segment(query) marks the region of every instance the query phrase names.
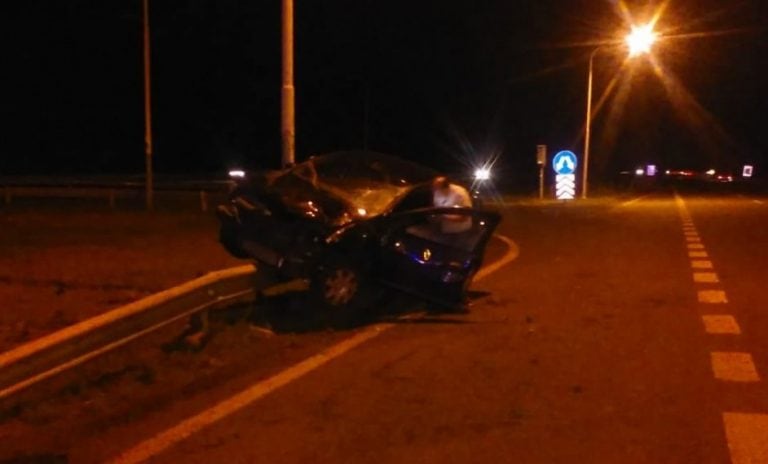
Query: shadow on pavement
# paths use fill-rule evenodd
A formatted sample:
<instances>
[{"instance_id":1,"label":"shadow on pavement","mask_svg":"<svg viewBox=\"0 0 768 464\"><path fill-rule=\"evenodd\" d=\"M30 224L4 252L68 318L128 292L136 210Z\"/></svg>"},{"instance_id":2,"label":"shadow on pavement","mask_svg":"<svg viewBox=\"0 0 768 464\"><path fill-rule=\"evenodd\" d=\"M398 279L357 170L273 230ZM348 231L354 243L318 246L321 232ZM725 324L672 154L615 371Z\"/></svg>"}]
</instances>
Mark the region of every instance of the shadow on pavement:
<instances>
[{"instance_id":1,"label":"shadow on pavement","mask_svg":"<svg viewBox=\"0 0 768 464\"><path fill-rule=\"evenodd\" d=\"M328 316L307 293L298 292L262 298L254 304L236 306L207 313L197 314L191 318L185 330L172 340L163 346L163 351L201 351L216 333L236 324L243 323L249 324L257 329L277 334L288 333L301 334L333 329L349 330L378 322L402 324L466 324L466 320L455 318L470 312L466 307L450 308L426 303L421 299L397 292L393 292L382 296L369 310L361 313L359 318L351 324L341 328L331 326ZM488 291L469 291L468 302L476 301L490 295Z\"/></svg>"}]
</instances>

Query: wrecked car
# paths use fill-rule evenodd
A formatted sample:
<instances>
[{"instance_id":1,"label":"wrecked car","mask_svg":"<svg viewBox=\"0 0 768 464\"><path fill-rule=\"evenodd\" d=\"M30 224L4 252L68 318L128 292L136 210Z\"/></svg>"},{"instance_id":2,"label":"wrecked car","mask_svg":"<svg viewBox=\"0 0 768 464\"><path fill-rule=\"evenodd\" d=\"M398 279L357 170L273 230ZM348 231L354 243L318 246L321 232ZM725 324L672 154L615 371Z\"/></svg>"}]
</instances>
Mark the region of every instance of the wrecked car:
<instances>
[{"instance_id":1,"label":"wrecked car","mask_svg":"<svg viewBox=\"0 0 768 464\"><path fill-rule=\"evenodd\" d=\"M397 289L446 307L460 305L473 276L481 266L486 245L500 220L498 213L477 208L436 208L432 206L432 181L439 173L421 165L392 156L365 151L347 151L312 157L287 169L260 173L249 173L237 182L227 202L218 207L217 214L220 221L220 242L235 257L255 260L259 267L273 272L277 279L306 279L312 293L333 324L345 324L370 308L373 296L387 288ZM439 224L446 219L466 221L470 227L459 233L443 232Z\"/></svg>"}]
</instances>

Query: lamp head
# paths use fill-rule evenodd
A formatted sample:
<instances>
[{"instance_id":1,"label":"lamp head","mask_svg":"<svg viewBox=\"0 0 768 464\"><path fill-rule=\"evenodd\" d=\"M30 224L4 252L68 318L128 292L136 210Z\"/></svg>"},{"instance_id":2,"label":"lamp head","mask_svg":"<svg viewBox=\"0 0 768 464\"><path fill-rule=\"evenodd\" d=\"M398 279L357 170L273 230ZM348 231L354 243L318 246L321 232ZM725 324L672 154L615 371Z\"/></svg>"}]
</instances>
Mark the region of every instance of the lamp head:
<instances>
[{"instance_id":1,"label":"lamp head","mask_svg":"<svg viewBox=\"0 0 768 464\"><path fill-rule=\"evenodd\" d=\"M653 31L653 23L640 26L632 26L632 30L626 38L626 42L629 48L629 54L631 58L642 54L649 53L657 38L657 34Z\"/></svg>"}]
</instances>

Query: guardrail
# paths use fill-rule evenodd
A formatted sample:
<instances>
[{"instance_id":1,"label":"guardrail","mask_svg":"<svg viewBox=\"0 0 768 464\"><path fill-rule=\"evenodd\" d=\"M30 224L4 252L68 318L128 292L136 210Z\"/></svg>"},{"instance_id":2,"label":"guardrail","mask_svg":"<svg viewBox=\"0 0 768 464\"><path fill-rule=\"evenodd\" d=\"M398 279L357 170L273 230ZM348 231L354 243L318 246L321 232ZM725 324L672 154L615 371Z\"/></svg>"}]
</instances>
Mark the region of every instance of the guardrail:
<instances>
[{"instance_id":1,"label":"guardrail","mask_svg":"<svg viewBox=\"0 0 768 464\"><path fill-rule=\"evenodd\" d=\"M116 209L118 201L124 202L128 201L141 202L144 197L144 192L132 188L106 187L60 187L4 186L2 189L3 201L6 206L12 205L15 199L28 198L85 199L103 201L112 209ZM224 191L213 191L201 190L197 191L185 190L155 190L155 196L161 198L165 196L184 196L188 205L197 202L201 211L205 212L209 210L212 200L212 195L220 194L223 199Z\"/></svg>"},{"instance_id":2,"label":"guardrail","mask_svg":"<svg viewBox=\"0 0 768 464\"><path fill-rule=\"evenodd\" d=\"M0 401L5 400L29 387L122 346L156 330L199 312L233 304L251 302L269 282L267 276L257 272L255 266L247 265L211 273L181 285L150 296L30 342L0 355Z\"/></svg>"},{"instance_id":3,"label":"guardrail","mask_svg":"<svg viewBox=\"0 0 768 464\"><path fill-rule=\"evenodd\" d=\"M24 198L89 199L105 202L111 209L115 209L118 201L134 201L142 202L145 194L143 183L130 180L108 179L90 179L64 178L56 179L36 178L0 178L0 185L4 205L9 206L17 199ZM174 180L157 183L154 188L155 196L160 197L184 197L187 204L190 200L190 196L194 196L193 200L198 203L202 211L208 211L212 198L218 196L222 197L232 190L233 183L228 180Z\"/></svg>"}]
</instances>

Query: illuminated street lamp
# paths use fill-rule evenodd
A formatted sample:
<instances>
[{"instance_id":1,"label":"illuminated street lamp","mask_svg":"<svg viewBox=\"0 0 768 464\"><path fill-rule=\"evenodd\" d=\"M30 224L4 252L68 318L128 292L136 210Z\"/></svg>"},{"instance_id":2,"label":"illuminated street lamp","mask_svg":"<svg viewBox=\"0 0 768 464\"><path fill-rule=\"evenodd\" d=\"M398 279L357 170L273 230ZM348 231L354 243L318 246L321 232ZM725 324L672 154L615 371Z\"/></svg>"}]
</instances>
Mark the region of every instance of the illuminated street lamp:
<instances>
[{"instance_id":1,"label":"illuminated street lamp","mask_svg":"<svg viewBox=\"0 0 768 464\"><path fill-rule=\"evenodd\" d=\"M630 34L626 38L626 42L629 49L629 56L632 57L650 52L652 45L656 41L657 35L653 30L653 24L649 24L642 26L633 26Z\"/></svg>"},{"instance_id":2,"label":"illuminated street lamp","mask_svg":"<svg viewBox=\"0 0 768 464\"><path fill-rule=\"evenodd\" d=\"M582 199L586 199L588 191L588 167L590 143L591 131L592 107L593 67L595 55L602 47L597 47L592 52L589 59L586 114L584 152L584 158L582 176ZM633 26L631 32L626 36L625 41L629 50L629 57L635 57L643 54L650 53L653 43L657 40L657 35L653 30L653 23L641 26Z\"/></svg>"}]
</instances>

